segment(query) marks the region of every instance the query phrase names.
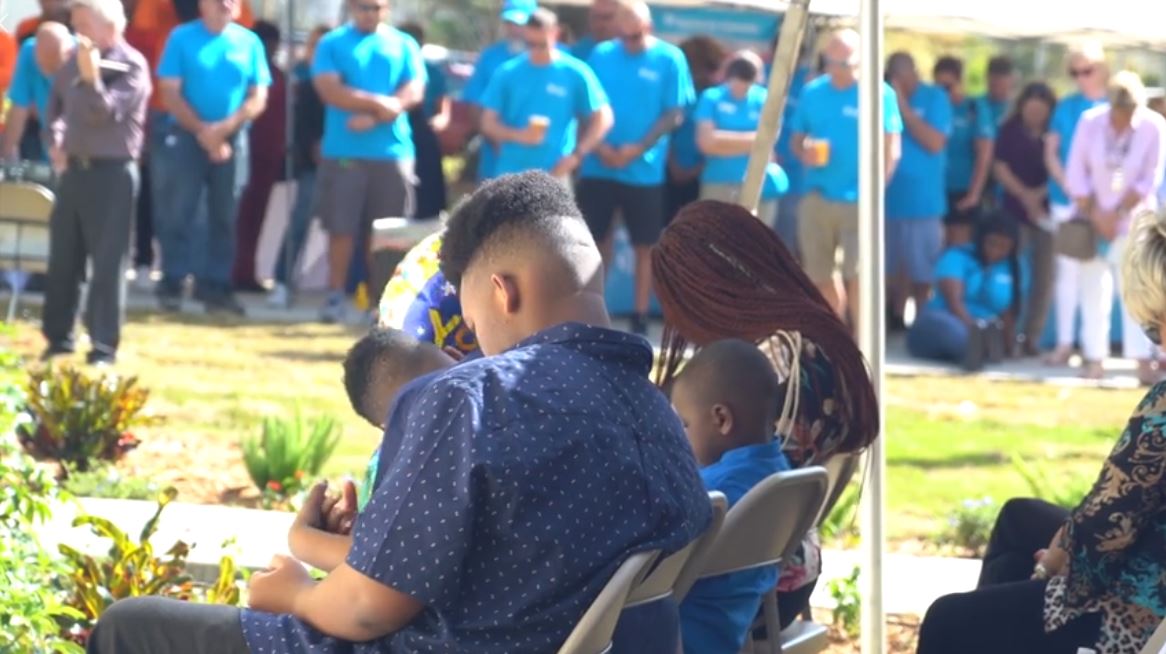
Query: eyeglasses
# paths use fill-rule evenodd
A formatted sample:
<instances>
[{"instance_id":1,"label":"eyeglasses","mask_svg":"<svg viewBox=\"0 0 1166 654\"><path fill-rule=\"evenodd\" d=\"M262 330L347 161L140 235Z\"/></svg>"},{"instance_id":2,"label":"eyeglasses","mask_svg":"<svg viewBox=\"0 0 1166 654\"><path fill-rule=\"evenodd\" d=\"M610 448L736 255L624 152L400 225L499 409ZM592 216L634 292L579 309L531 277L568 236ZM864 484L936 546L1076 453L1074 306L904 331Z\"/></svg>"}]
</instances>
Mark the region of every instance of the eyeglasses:
<instances>
[{"instance_id":1,"label":"eyeglasses","mask_svg":"<svg viewBox=\"0 0 1166 654\"><path fill-rule=\"evenodd\" d=\"M1143 325L1143 329L1146 336L1155 346L1162 346L1161 330L1160 326L1154 323L1151 323Z\"/></svg>"},{"instance_id":2,"label":"eyeglasses","mask_svg":"<svg viewBox=\"0 0 1166 654\"><path fill-rule=\"evenodd\" d=\"M1073 79L1087 77L1092 75L1095 69L1095 68L1091 66L1079 69L1070 69L1069 74Z\"/></svg>"}]
</instances>

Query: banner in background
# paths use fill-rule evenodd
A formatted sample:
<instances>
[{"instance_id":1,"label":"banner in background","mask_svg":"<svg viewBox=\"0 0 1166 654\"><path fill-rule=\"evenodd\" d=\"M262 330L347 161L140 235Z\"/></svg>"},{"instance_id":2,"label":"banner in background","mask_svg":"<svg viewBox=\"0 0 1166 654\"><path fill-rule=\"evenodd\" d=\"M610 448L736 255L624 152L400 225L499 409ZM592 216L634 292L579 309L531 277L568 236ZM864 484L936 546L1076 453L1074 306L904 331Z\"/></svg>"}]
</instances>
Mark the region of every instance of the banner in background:
<instances>
[{"instance_id":1,"label":"banner in background","mask_svg":"<svg viewBox=\"0 0 1166 654\"><path fill-rule=\"evenodd\" d=\"M768 49L780 23L780 16L774 13L746 9L723 8L653 6L654 33L663 39L676 43L694 35L706 35L714 38L733 48L747 48L764 52Z\"/></svg>"}]
</instances>

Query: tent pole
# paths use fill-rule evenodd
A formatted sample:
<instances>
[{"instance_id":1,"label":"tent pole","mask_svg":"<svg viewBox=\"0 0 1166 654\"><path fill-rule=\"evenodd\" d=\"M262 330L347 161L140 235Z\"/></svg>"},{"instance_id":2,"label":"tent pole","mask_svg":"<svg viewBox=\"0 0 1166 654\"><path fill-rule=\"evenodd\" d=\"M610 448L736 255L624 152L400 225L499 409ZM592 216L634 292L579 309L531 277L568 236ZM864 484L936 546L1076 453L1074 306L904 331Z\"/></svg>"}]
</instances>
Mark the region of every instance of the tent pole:
<instances>
[{"instance_id":1,"label":"tent pole","mask_svg":"<svg viewBox=\"0 0 1166 654\"><path fill-rule=\"evenodd\" d=\"M884 296L884 222L885 136L883 128L882 79L880 71L883 54L883 20L879 0L860 0L859 25L861 40L858 113L859 133L859 166L860 302L858 322L860 345L868 361L880 408L880 420L885 423L885 402L883 396L883 371L885 351ZM882 654L886 651L885 612L883 597L883 564L885 549L884 519L885 431L880 426L880 435L869 448L868 479L862 497L862 546L863 552L861 622L861 650L863 654Z\"/></svg>"},{"instance_id":2,"label":"tent pole","mask_svg":"<svg viewBox=\"0 0 1166 654\"><path fill-rule=\"evenodd\" d=\"M287 280L287 303L284 308L290 308L294 303L294 297L298 284L296 265L299 256L289 247L295 214L295 195L291 191L292 185L296 183L295 158L295 125L296 103L296 46L295 31L296 21L295 0L282 0L285 29L285 39L288 54L285 73L285 181L283 186L287 207L287 220L280 250L284 258L283 262Z\"/></svg>"},{"instance_id":3,"label":"tent pole","mask_svg":"<svg viewBox=\"0 0 1166 654\"><path fill-rule=\"evenodd\" d=\"M746 208L755 213L758 208L766 168L771 158L779 134L791 79L798 63L802 40L808 24L809 14L808 10L809 0L790 0L781 25L768 81L768 95L762 109L756 136L751 152L739 201Z\"/></svg>"}]
</instances>

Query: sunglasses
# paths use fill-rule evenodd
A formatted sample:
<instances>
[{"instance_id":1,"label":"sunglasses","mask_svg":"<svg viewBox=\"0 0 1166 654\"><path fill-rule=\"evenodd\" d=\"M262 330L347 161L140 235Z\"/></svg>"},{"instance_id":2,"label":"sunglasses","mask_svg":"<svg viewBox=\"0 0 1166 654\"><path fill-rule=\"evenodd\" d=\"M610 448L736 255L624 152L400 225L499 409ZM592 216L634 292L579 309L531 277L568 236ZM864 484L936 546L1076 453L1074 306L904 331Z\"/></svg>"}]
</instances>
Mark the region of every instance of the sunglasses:
<instances>
[{"instance_id":1,"label":"sunglasses","mask_svg":"<svg viewBox=\"0 0 1166 654\"><path fill-rule=\"evenodd\" d=\"M1069 69L1069 75L1073 78L1080 78L1087 77L1092 75L1095 69L1094 67L1086 67L1079 69Z\"/></svg>"},{"instance_id":2,"label":"sunglasses","mask_svg":"<svg viewBox=\"0 0 1166 654\"><path fill-rule=\"evenodd\" d=\"M1157 346L1162 346L1161 330L1159 325L1154 323L1150 323L1142 326L1145 334L1152 343Z\"/></svg>"}]
</instances>

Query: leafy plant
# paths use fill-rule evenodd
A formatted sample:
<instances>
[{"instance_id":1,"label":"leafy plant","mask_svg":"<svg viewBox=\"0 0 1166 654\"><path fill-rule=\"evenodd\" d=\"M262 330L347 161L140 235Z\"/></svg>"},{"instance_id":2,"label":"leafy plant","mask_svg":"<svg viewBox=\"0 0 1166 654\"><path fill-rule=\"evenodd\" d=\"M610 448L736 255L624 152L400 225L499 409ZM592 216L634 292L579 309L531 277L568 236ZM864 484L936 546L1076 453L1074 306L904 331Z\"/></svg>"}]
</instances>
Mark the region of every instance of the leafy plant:
<instances>
[{"instance_id":1,"label":"leafy plant","mask_svg":"<svg viewBox=\"0 0 1166 654\"><path fill-rule=\"evenodd\" d=\"M832 617L834 626L842 630L852 640L859 636L861 624L861 592L859 586L859 582L861 571L856 565L848 577L832 579L828 584L828 590L834 602Z\"/></svg>"},{"instance_id":2,"label":"leafy plant","mask_svg":"<svg viewBox=\"0 0 1166 654\"><path fill-rule=\"evenodd\" d=\"M25 419L17 424L17 434L24 447L35 457L55 460L83 472L89 470L95 461L116 461L140 443L129 431L133 426L150 422L141 414L150 393L138 385L136 377L121 378L105 375L90 377L73 367L49 368L30 371L26 392Z\"/></svg>"},{"instance_id":3,"label":"leafy plant","mask_svg":"<svg viewBox=\"0 0 1166 654\"><path fill-rule=\"evenodd\" d=\"M317 476L335 450L340 438L339 423L332 417L321 417L306 423L297 409L292 419L270 417L264 420L260 437L244 437L241 441L245 464L252 480L262 493L265 504L281 504L303 490L308 480Z\"/></svg>"},{"instance_id":4,"label":"leafy plant","mask_svg":"<svg viewBox=\"0 0 1166 654\"><path fill-rule=\"evenodd\" d=\"M87 497L117 499L148 500L158 496L159 490L155 483L147 479L124 477L113 465L103 465L85 472L71 470L63 482L63 487L76 497Z\"/></svg>"},{"instance_id":5,"label":"leafy plant","mask_svg":"<svg viewBox=\"0 0 1166 654\"><path fill-rule=\"evenodd\" d=\"M962 502L959 508L949 516L947 528L940 536L940 543L964 550L967 555L976 558L981 557L988 543L999 509L995 502L989 496L978 500L973 499Z\"/></svg>"},{"instance_id":6,"label":"leafy plant","mask_svg":"<svg viewBox=\"0 0 1166 654\"><path fill-rule=\"evenodd\" d=\"M857 510L861 500L860 484L852 483L847 486L831 511L820 525L819 531L823 539L830 540L838 540L848 543L855 541L858 537Z\"/></svg>"},{"instance_id":7,"label":"leafy plant","mask_svg":"<svg viewBox=\"0 0 1166 654\"><path fill-rule=\"evenodd\" d=\"M1043 467L1038 464L1025 461L1019 454L1014 453L1011 457L1012 465L1019 475L1024 479L1030 490L1032 496L1062 507L1068 509L1076 508L1081 503L1092 488L1092 483L1089 479L1080 477L1051 480Z\"/></svg>"}]
</instances>

